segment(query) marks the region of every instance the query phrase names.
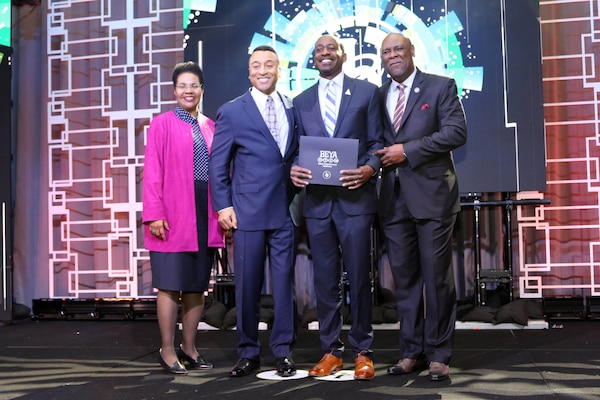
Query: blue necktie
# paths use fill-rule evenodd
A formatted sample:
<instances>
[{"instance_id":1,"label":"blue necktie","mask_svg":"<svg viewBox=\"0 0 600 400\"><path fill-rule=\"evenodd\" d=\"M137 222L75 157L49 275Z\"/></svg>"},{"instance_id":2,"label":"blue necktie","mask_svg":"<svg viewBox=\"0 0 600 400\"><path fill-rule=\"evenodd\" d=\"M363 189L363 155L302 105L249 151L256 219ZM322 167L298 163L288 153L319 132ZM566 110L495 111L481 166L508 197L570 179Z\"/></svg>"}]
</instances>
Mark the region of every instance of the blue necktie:
<instances>
[{"instance_id":1,"label":"blue necktie","mask_svg":"<svg viewBox=\"0 0 600 400\"><path fill-rule=\"evenodd\" d=\"M193 121L192 125L194 144L194 180L208 181L208 161L209 157L207 147L203 137L200 131L200 128L197 120Z\"/></svg>"}]
</instances>

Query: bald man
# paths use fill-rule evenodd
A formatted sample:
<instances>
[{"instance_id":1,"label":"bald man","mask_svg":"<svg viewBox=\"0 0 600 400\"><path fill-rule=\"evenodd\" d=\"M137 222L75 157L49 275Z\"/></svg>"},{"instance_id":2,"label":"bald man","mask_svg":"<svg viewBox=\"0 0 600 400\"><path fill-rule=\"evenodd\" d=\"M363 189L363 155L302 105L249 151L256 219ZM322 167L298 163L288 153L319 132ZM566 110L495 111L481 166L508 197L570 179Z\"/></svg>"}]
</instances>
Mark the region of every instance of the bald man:
<instances>
[{"instance_id":1,"label":"bald man","mask_svg":"<svg viewBox=\"0 0 600 400\"><path fill-rule=\"evenodd\" d=\"M454 325L456 318L456 295L452 259L452 233L460 206L458 183L451 151L465 143L467 138L465 114L457 93L457 87L454 79L425 73L416 68L413 61L415 50L409 38L399 33L391 33L382 41L381 56L383 66L392 79L379 88L382 106L381 116L384 126L384 148L374 153L380 156L383 167L379 205L379 216L394 282L400 326L400 340L401 356L398 362L387 370L390 375L398 375L421 371L429 366L429 380L438 381L449 379L449 365L453 350Z\"/></svg>"}]
</instances>

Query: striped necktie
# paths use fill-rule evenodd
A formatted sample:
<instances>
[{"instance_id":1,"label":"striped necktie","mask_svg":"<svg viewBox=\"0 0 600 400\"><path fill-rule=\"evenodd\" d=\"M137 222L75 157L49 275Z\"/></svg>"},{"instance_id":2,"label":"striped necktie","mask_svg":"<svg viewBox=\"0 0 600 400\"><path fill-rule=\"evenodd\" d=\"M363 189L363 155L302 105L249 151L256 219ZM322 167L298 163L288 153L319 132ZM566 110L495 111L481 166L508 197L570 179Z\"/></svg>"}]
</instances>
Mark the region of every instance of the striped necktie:
<instances>
[{"instance_id":1,"label":"striped necktie","mask_svg":"<svg viewBox=\"0 0 600 400\"><path fill-rule=\"evenodd\" d=\"M330 81L327 85L326 97L325 106L325 117L324 121L327 132L330 137L333 137L334 133L337 116L336 97L336 90L334 81Z\"/></svg>"},{"instance_id":2,"label":"striped necktie","mask_svg":"<svg viewBox=\"0 0 600 400\"><path fill-rule=\"evenodd\" d=\"M400 125L401 120L404 112L406 99L405 95L405 91L406 85L400 83L397 87L399 91L398 100L395 109L393 118L393 122L394 132L398 132Z\"/></svg>"}]
</instances>

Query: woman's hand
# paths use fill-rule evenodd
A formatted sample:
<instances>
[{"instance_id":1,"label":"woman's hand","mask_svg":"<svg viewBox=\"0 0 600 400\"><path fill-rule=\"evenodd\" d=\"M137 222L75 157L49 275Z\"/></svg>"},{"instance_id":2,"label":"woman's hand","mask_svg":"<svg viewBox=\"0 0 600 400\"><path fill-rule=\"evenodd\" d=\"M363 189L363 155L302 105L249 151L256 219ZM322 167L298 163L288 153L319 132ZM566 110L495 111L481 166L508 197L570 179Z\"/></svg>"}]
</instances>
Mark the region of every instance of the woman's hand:
<instances>
[{"instance_id":1,"label":"woman's hand","mask_svg":"<svg viewBox=\"0 0 600 400\"><path fill-rule=\"evenodd\" d=\"M165 220L157 220L150 222L148 225L150 233L155 237L160 240L165 240L165 231L169 231L169 225L167 221Z\"/></svg>"}]
</instances>

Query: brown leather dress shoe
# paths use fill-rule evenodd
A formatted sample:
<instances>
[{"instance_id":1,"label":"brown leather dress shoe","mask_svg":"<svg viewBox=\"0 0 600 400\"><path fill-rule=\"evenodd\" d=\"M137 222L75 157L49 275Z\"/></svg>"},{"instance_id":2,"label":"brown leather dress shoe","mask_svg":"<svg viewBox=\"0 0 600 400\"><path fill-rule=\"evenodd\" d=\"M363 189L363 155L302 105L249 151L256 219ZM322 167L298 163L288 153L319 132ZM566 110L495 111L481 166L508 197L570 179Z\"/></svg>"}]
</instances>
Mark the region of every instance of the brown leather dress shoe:
<instances>
[{"instance_id":1,"label":"brown leather dress shoe","mask_svg":"<svg viewBox=\"0 0 600 400\"><path fill-rule=\"evenodd\" d=\"M393 375L399 375L408 374L414 372L420 372L426 368L426 362L423 358L416 359L404 358L399 360L396 364L388 368L388 374Z\"/></svg>"},{"instance_id":2,"label":"brown leather dress shoe","mask_svg":"<svg viewBox=\"0 0 600 400\"><path fill-rule=\"evenodd\" d=\"M356 366L355 367L354 380L370 380L374 378L375 374L373 362L370 358L364 355L359 354L356 358L355 361Z\"/></svg>"},{"instance_id":3,"label":"brown leather dress shoe","mask_svg":"<svg viewBox=\"0 0 600 400\"><path fill-rule=\"evenodd\" d=\"M439 362L431 362L429 365L429 380L434 381L441 381L445 380L449 378L449 365Z\"/></svg>"},{"instance_id":4,"label":"brown leather dress shoe","mask_svg":"<svg viewBox=\"0 0 600 400\"><path fill-rule=\"evenodd\" d=\"M309 376L314 377L320 377L327 376L343 368L343 361L341 357L337 357L330 353L326 353L322 358L314 367L309 370Z\"/></svg>"}]
</instances>

